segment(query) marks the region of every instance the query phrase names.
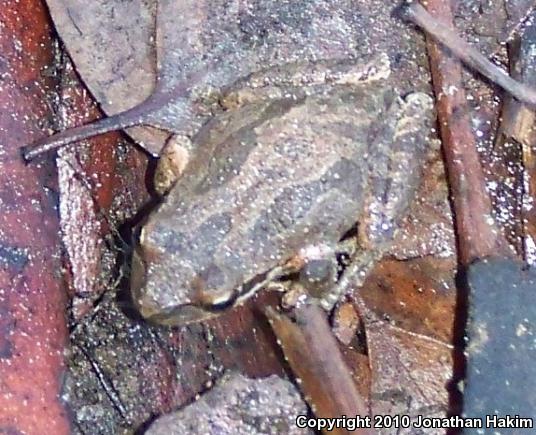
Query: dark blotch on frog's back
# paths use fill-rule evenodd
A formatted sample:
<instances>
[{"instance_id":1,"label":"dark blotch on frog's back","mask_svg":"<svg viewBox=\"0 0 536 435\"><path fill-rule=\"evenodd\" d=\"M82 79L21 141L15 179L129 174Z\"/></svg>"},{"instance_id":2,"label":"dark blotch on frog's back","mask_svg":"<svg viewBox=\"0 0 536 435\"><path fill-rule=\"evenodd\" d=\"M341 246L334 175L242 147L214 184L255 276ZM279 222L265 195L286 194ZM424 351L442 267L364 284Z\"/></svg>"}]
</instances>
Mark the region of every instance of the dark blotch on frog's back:
<instances>
[{"instance_id":1,"label":"dark blotch on frog's back","mask_svg":"<svg viewBox=\"0 0 536 435\"><path fill-rule=\"evenodd\" d=\"M270 255L279 256L283 255L281 241L288 239L289 232L295 229L296 225L304 220L304 217L308 214L315 199L323 192L325 187L322 183L316 181L309 184L282 189L281 193L275 197L271 205L267 206L261 213L249 231L248 239L255 252L255 257L266 258ZM296 238L301 240L301 234L295 234Z\"/></svg>"},{"instance_id":2,"label":"dark blotch on frog's back","mask_svg":"<svg viewBox=\"0 0 536 435\"><path fill-rule=\"evenodd\" d=\"M268 258L270 254L278 257L282 260L290 254L292 250L302 247L305 240L314 243L316 237L321 235L327 241L334 242L338 241L357 219L363 194L365 178L360 166L349 160L343 158L332 166L319 180L290 188L284 188L268 207L261 213L249 231L248 238L257 258Z\"/></svg>"},{"instance_id":3,"label":"dark blotch on frog's back","mask_svg":"<svg viewBox=\"0 0 536 435\"><path fill-rule=\"evenodd\" d=\"M350 159L342 158L332 166L326 173L325 177L322 177L321 181L325 182L330 188L334 188L345 194L347 196L357 202L361 201L363 194L363 187L367 180L362 167Z\"/></svg>"},{"instance_id":4,"label":"dark blotch on frog's back","mask_svg":"<svg viewBox=\"0 0 536 435\"><path fill-rule=\"evenodd\" d=\"M194 157L198 163L193 162L188 166L194 169L195 173L188 169L176 187L179 193L182 186L195 186L192 191L196 195L200 196L209 191L224 186L237 176L251 152L258 146L254 129L271 119L278 119L294 107L302 103L304 99L281 99L281 100L251 104L239 109L245 118L251 113L255 114L251 121L229 134L227 130L231 127L226 123L225 117L217 118L203 129L194 140L203 144L198 157ZM234 119L241 118L234 111L233 115Z\"/></svg>"},{"instance_id":5,"label":"dark blotch on frog's back","mask_svg":"<svg viewBox=\"0 0 536 435\"><path fill-rule=\"evenodd\" d=\"M159 229L157 228L151 234L151 242L160 247L167 253L171 253L178 258L183 258L196 265L196 269L201 270L213 262L213 255L222 241L232 228L232 219L229 213L222 213L210 217L198 227L188 235L184 233L176 231L170 231L166 228Z\"/></svg>"}]
</instances>

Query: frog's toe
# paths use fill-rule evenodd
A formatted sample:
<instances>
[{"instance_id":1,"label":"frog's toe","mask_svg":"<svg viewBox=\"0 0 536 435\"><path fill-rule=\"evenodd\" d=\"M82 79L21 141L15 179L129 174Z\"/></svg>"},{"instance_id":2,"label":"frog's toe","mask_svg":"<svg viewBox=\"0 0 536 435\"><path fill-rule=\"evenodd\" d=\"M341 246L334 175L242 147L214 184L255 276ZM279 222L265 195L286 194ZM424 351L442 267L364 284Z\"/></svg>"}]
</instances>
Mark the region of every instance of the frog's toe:
<instances>
[{"instance_id":1,"label":"frog's toe","mask_svg":"<svg viewBox=\"0 0 536 435\"><path fill-rule=\"evenodd\" d=\"M182 174L190 158L190 152L192 145L190 139L182 135L173 135L166 143L162 151L158 161L154 177L154 186L155 190L159 195L163 196L170 191Z\"/></svg>"}]
</instances>

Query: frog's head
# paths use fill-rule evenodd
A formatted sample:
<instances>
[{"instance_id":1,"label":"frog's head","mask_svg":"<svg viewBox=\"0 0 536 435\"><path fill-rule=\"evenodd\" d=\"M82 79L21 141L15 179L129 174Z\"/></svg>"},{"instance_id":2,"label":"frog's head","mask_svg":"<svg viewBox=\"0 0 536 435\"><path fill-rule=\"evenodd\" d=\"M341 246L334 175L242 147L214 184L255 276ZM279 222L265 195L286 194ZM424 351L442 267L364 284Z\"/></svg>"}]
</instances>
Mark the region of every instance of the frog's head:
<instances>
[{"instance_id":1,"label":"frog's head","mask_svg":"<svg viewBox=\"0 0 536 435\"><path fill-rule=\"evenodd\" d=\"M236 268L229 269L217 264L214 256L216 240L224 233L225 222L211 222L211 230L215 240L207 240L207 227L203 228L204 240L199 240L200 236L187 238L166 226L159 219L149 220L140 231L136 248L133 254L131 273L131 289L133 300L143 317L154 322L170 325L181 325L207 319L219 315L222 311L235 303L242 278Z\"/></svg>"}]
</instances>

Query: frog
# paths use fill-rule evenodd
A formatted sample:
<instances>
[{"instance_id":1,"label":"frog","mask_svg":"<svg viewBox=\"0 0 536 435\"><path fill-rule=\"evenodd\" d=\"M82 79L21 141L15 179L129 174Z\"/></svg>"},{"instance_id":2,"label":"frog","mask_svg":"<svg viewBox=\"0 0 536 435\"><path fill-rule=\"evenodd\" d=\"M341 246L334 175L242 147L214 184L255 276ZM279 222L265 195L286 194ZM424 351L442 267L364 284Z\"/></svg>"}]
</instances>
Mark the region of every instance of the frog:
<instances>
[{"instance_id":1,"label":"frog","mask_svg":"<svg viewBox=\"0 0 536 435\"><path fill-rule=\"evenodd\" d=\"M155 188L162 202L136 230L130 282L132 300L144 318L158 323L180 325L212 318L293 275L328 310L346 293L350 275L364 275L368 267L386 250L418 184L432 115L430 96L418 92L402 97L391 81L389 57L380 54L371 58L360 38L367 37L358 5L346 0L295 2L269 2L258 0L159 0L157 10L157 75L152 94L138 106L87 125L66 130L22 150L26 161L54 148L108 131L143 125L161 128L173 134L161 151L155 178ZM332 260L342 255L352 259L342 276L339 269L345 265Z\"/></svg>"},{"instance_id":2,"label":"frog","mask_svg":"<svg viewBox=\"0 0 536 435\"><path fill-rule=\"evenodd\" d=\"M182 169L181 175L156 209L146 219L137 231L137 241L132 263L131 293L134 303L144 318L158 323L176 326L207 320L243 303L271 284L297 275L307 289L313 281L325 282L324 291L310 294L328 310L348 291L348 275L365 273L387 250L418 186L426 159L433 116L432 99L428 94L416 92L402 97L389 81L390 67L388 56L381 55L368 61L351 59L291 63L256 72L237 82L220 97L223 112L215 116L192 137L197 152ZM342 272L329 266L334 263L341 246L351 246L351 265Z\"/></svg>"}]
</instances>

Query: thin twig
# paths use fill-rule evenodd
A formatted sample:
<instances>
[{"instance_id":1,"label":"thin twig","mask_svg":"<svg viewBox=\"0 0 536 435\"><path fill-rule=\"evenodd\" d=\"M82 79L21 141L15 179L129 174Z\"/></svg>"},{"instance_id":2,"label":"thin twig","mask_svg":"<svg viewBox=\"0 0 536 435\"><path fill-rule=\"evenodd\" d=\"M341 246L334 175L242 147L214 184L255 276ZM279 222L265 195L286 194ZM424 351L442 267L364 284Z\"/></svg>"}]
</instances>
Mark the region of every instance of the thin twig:
<instances>
[{"instance_id":1,"label":"thin twig","mask_svg":"<svg viewBox=\"0 0 536 435\"><path fill-rule=\"evenodd\" d=\"M336 418L344 415L350 417L360 416L363 423L366 418L370 419L365 402L357 390L351 374L343 359L335 338L332 333L323 310L315 304L304 303L294 309L295 323L287 317L280 314L270 308L266 310L266 314L288 361L299 382L300 387L317 418ZM342 428L336 428L329 433L337 435L345 435L349 433L365 434L369 435L375 433L368 427L362 427L352 431Z\"/></svg>"},{"instance_id":2,"label":"thin twig","mask_svg":"<svg viewBox=\"0 0 536 435\"><path fill-rule=\"evenodd\" d=\"M448 26L452 26L453 17L449 1L439 0L428 0L427 7L436 17L440 17L444 24L427 12L418 3L413 3L404 9L404 15L429 32L427 42L434 89L437 100L437 111L455 218L460 263L466 266L477 259L497 254L510 255L507 244L492 218L492 205L485 186L485 180L481 166L474 136L471 126L463 84L461 64L442 46L436 43L436 39L447 45L452 53L471 64L477 59L479 64L489 64L498 69L487 61L481 62L483 58L476 50L458 37Z\"/></svg>"},{"instance_id":3,"label":"thin twig","mask_svg":"<svg viewBox=\"0 0 536 435\"><path fill-rule=\"evenodd\" d=\"M501 87L513 96L531 106L536 106L536 90L533 88L515 80L504 71L491 62L477 50L461 38L450 28L442 23L431 15L418 2L408 2L400 10L401 16L405 19L411 21L423 29L436 40L445 46L458 58L468 66L486 77L494 83Z\"/></svg>"},{"instance_id":4,"label":"thin twig","mask_svg":"<svg viewBox=\"0 0 536 435\"><path fill-rule=\"evenodd\" d=\"M81 352L89 363L103 390L117 412L124 421L128 422L127 411L121 400L118 392L111 381L109 381L105 373L103 372L98 364L89 353L88 351L81 346L76 346Z\"/></svg>"}]
</instances>

